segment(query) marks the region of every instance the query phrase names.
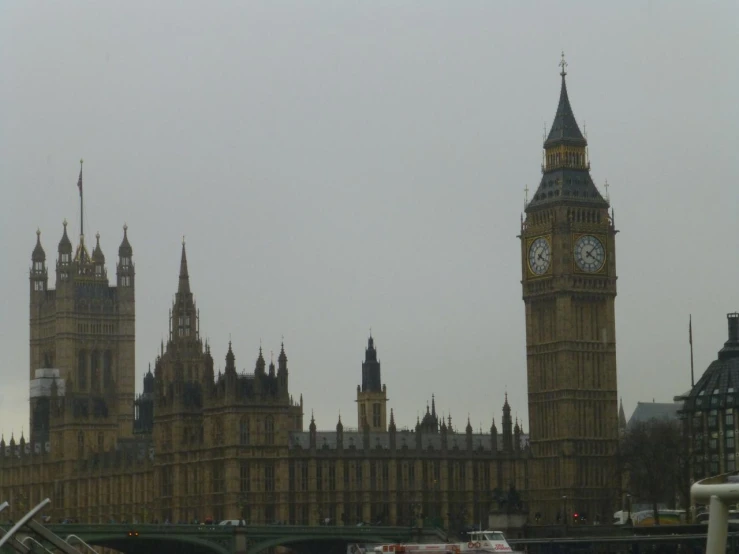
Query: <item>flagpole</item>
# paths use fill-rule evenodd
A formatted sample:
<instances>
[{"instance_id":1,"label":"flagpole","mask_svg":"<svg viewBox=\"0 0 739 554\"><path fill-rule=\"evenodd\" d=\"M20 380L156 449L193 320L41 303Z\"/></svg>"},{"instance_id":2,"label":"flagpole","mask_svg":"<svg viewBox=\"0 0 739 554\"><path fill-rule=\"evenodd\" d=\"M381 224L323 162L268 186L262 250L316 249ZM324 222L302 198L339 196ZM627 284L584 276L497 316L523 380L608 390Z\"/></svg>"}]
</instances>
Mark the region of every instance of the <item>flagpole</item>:
<instances>
[{"instance_id":1,"label":"flagpole","mask_svg":"<svg viewBox=\"0 0 739 554\"><path fill-rule=\"evenodd\" d=\"M80 235L84 238L84 230L83 207L83 196L82 177L82 173L83 159L80 159L80 173L78 182L78 186L80 194Z\"/></svg>"},{"instance_id":2,"label":"flagpole","mask_svg":"<svg viewBox=\"0 0 739 554\"><path fill-rule=\"evenodd\" d=\"M693 351L692 328L692 313L689 317L689 332L690 354L691 378L691 387L695 386L694 375L694 362Z\"/></svg>"}]
</instances>

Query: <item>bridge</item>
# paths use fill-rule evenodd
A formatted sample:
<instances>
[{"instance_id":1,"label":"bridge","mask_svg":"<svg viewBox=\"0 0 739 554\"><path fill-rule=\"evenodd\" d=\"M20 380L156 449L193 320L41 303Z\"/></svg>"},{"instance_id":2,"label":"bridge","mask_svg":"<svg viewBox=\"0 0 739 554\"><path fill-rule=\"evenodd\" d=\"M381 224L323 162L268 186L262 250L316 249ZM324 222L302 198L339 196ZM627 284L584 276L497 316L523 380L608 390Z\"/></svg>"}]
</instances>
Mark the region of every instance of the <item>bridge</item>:
<instances>
[{"instance_id":1,"label":"bridge","mask_svg":"<svg viewBox=\"0 0 739 554\"><path fill-rule=\"evenodd\" d=\"M159 554L179 553L184 554L257 554L277 546L284 546L301 553L345 554L349 544L370 544L409 541L435 542L446 538L444 532L438 529L421 529L402 527L364 526L360 527L340 526L292 526L288 525L254 526L191 525L111 524L89 525L81 524L57 524L45 526L47 530L73 545L79 540L79 551L90 553L85 545L107 547L128 554L141 554L151 552Z\"/></svg>"}]
</instances>

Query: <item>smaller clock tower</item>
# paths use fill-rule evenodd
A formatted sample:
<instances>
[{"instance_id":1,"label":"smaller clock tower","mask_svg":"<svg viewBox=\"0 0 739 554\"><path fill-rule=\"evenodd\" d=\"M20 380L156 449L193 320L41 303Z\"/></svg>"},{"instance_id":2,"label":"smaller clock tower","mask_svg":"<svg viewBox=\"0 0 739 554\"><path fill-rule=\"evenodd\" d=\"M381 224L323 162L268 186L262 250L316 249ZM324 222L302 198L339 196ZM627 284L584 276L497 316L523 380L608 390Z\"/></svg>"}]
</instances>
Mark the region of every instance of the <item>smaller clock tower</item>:
<instances>
[{"instance_id":1,"label":"smaller clock tower","mask_svg":"<svg viewBox=\"0 0 739 554\"><path fill-rule=\"evenodd\" d=\"M615 323L614 303L616 295L615 230L608 203L599 192L590 175L587 142L576 123L567 92L564 56L561 63L561 93L554 122L544 145L543 175L537 191L526 207L521 231L522 283L526 314L527 376L531 448L534 462L531 496L537 503L532 509L541 512L546 522L567 521L576 512L591 519L609 517L616 502L616 468L613 462L618 440Z\"/></svg>"},{"instance_id":2,"label":"smaller clock tower","mask_svg":"<svg viewBox=\"0 0 739 554\"><path fill-rule=\"evenodd\" d=\"M365 359L362 363L362 384L357 386L357 405L358 429L362 430L367 426L371 432L387 432L387 387L382 383L380 365L373 337L370 335L365 353Z\"/></svg>"}]
</instances>

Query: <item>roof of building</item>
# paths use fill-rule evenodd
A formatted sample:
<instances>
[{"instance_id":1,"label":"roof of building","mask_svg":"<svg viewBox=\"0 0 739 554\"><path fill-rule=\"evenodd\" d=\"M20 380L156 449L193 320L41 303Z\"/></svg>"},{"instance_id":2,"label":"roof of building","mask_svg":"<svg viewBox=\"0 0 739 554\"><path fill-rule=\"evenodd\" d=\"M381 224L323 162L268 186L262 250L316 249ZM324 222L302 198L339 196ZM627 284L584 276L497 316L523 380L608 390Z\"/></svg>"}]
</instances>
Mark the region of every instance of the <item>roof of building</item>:
<instances>
[{"instance_id":1,"label":"roof of building","mask_svg":"<svg viewBox=\"0 0 739 554\"><path fill-rule=\"evenodd\" d=\"M549 203L561 202L566 201L570 203L592 206L608 207L608 204L600 193L587 170L571 168L560 168L547 172L543 175L537 191L527 206L527 210L536 207Z\"/></svg>"},{"instance_id":2,"label":"roof of building","mask_svg":"<svg viewBox=\"0 0 739 554\"><path fill-rule=\"evenodd\" d=\"M635 423L642 422L646 422L655 419L678 420L678 413L682 408L682 402L659 403L653 402L637 402L637 405L627 424L627 428L632 427Z\"/></svg>"},{"instance_id":3,"label":"roof of building","mask_svg":"<svg viewBox=\"0 0 739 554\"><path fill-rule=\"evenodd\" d=\"M336 450L337 444L337 433L333 431L316 431L316 449ZM355 448L359 450L363 449L363 433L358 431L343 431L343 446L345 450ZM415 449L416 433L409 430L399 430L396 434L396 448L401 449ZM390 432L370 432L370 449L390 450ZM290 432L289 447L295 449L302 448L307 450L310 446L310 431ZM435 433L425 434L421 433L422 450L441 450L441 434ZM464 450L466 446L466 433L447 433L447 445L449 450ZM472 433L472 439L473 449L491 450L492 438L489 433ZM521 434L521 447L525 448L529 442L528 434ZM497 437L497 451L503 450L503 437L500 433Z\"/></svg>"},{"instance_id":4,"label":"roof of building","mask_svg":"<svg viewBox=\"0 0 739 554\"><path fill-rule=\"evenodd\" d=\"M549 134L545 143L545 147L557 144L574 144L580 146L585 146L587 142L580 130L573 113L568 96L564 69L561 74L561 88L560 97L556 113Z\"/></svg>"}]
</instances>

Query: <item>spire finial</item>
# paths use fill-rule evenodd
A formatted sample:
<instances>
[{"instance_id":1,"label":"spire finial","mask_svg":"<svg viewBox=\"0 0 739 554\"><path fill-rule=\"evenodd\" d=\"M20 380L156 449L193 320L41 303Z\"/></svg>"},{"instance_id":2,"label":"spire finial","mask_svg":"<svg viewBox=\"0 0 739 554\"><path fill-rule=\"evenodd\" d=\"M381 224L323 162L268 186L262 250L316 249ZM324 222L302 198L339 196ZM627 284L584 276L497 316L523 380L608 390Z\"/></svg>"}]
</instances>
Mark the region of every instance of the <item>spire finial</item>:
<instances>
[{"instance_id":1,"label":"spire finial","mask_svg":"<svg viewBox=\"0 0 739 554\"><path fill-rule=\"evenodd\" d=\"M561 60L559 64L561 68L561 70L560 74L563 78L565 77L567 73L566 71L567 63L565 60L565 55L563 50L561 53Z\"/></svg>"},{"instance_id":2,"label":"spire finial","mask_svg":"<svg viewBox=\"0 0 739 554\"><path fill-rule=\"evenodd\" d=\"M604 186L606 194L606 202L609 202L610 204L610 198L608 190L610 185L609 184L607 180L606 178Z\"/></svg>"},{"instance_id":3,"label":"spire finial","mask_svg":"<svg viewBox=\"0 0 739 554\"><path fill-rule=\"evenodd\" d=\"M190 292L189 276L184 235L183 236L179 280L178 293L182 293L189 294Z\"/></svg>"},{"instance_id":4,"label":"spire finial","mask_svg":"<svg viewBox=\"0 0 739 554\"><path fill-rule=\"evenodd\" d=\"M41 232L39 227L37 227L37 232L36 230L37 237L41 238L40 237Z\"/></svg>"},{"instance_id":5,"label":"spire finial","mask_svg":"<svg viewBox=\"0 0 739 554\"><path fill-rule=\"evenodd\" d=\"M524 189L525 195L524 207L526 207L528 204L528 195L529 189L527 184L526 184Z\"/></svg>"},{"instance_id":6,"label":"spire finial","mask_svg":"<svg viewBox=\"0 0 739 554\"><path fill-rule=\"evenodd\" d=\"M123 231L124 229L124 234L126 234L128 227L127 223L125 222L124 221Z\"/></svg>"}]
</instances>

